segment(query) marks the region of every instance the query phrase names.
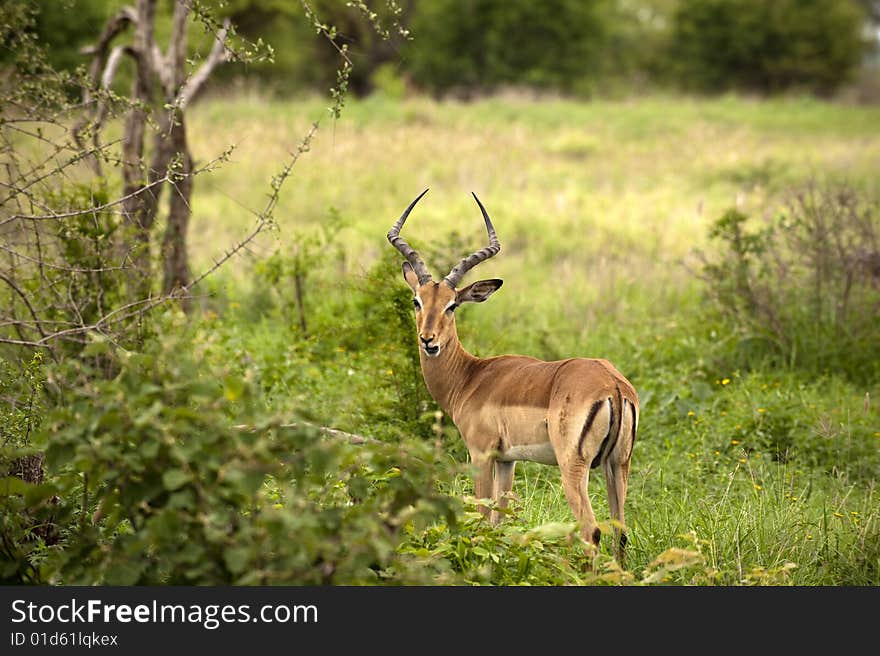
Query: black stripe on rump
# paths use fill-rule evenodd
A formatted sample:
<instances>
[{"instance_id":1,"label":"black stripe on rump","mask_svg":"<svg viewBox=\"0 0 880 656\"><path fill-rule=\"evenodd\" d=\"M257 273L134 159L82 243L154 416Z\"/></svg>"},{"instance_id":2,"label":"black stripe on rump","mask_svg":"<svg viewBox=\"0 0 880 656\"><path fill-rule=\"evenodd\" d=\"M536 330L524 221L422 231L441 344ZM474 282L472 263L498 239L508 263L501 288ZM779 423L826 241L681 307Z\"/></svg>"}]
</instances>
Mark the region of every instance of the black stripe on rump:
<instances>
[{"instance_id":1,"label":"black stripe on rump","mask_svg":"<svg viewBox=\"0 0 880 656\"><path fill-rule=\"evenodd\" d=\"M632 411L633 417L631 431L631 441L630 445L629 454L627 457L627 461L631 457L634 446L636 440L637 418L637 414L635 406L631 401L629 401Z\"/></svg>"},{"instance_id":2,"label":"black stripe on rump","mask_svg":"<svg viewBox=\"0 0 880 656\"><path fill-rule=\"evenodd\" d=\"M609 420L609 426L608 431L596 455L590 465L591 469L596 468L601 461L603 452L605 450L610 438L614 427L615 421L614 403L611 397L608 397L607 402L609 406L610 415ZM597 402L599 403L605 403L604 402Z\"/></svg>"},{"instance_id":3,"label":"black stripe on rump","mask_svg":"<svg viewBox=\"0 0 880 656\"><path fill-rule=\"evenodd\" d=\"M579 441L577 447L577 452L583 456L582 447L585 439L592 426L593 423L598 412L606 401L598 400L594 402L589 411L580 435Z\"/></svg>"},{"instance_id":4,"label":"black stripe on rump","mask_svg":"<svg viewBox=\"0 0 880 656\"><path fill-rule=\"evenodd\" d=\"M591 464L591 468L595 468L604 461L617 444L622 426L623 415L625 411L624 401L619 386L617 388L617 397L619 413L617 420L616 431L614 421L613 401L611 404L612 414L611 412L612 421L609 426L608 434L603 442L599 451ZM610 439L613 433L614 437L613 441Z\"/></svg>"}]
</instances>

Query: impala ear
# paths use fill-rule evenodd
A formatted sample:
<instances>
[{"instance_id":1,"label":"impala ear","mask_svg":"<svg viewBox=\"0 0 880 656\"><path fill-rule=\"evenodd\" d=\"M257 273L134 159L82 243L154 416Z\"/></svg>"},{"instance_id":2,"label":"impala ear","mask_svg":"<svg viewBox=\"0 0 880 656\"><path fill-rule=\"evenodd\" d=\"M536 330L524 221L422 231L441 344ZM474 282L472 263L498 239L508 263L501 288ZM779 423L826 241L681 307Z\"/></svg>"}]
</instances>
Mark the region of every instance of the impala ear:
<instances>
[{"instance_id":1,"label":"impala ear","mask_svg":"<svg viewBox=\"0 0 880 656\"><path fill-rule=\"evenodd\" d=\"M476 302L481 303L488 299L488 297L502 286L503 281L499 279L490 279L475 282L463 289L458 291L456 297L456 303Z\"/></svg>"},{"instance_id":2,"label":"impala ear","mask_svg":"<svg viewBox=\"0 0 880 656\"><path fill-rule=\"evenodd\" d=\"M404 261L402 267L403 275L404 279L415 294L419 286L418 277L412 265L408 261Z\"/></svg>"}]
</instances>

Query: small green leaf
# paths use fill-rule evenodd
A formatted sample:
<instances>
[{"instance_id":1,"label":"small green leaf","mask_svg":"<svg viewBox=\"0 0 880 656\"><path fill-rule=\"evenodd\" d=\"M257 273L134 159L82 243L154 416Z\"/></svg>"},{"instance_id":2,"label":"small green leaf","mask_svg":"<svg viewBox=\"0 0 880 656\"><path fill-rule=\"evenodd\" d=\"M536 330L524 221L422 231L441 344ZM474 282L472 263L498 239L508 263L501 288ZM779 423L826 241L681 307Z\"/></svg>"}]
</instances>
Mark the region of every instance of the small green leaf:
<instances>
[{"instance_id":1,"label":"small green leaf","mask_svg":"<svg viewBox=\"0 0 880 656\"><path fill-rule=\"evenodd\" d=\"M163 484L166 490L171 491L176 490L191 480L190 475L181 469L172 469L165 472L162 477Z\"/></svg>"},{"instance_id":2,"label":"small green leaf","mask_svg":"<svg viewBox=\"0 0 880 656\"><path fill-rule=\"evenodd\" d=\"M30 485L24 495L26 505L31 507L35 506L46 499L50 498L59 492L56 486L51 484L45 483L46 484L34 485Z\"/></svg>"},{"instance_id":3,"label":"small green leaf","mask_svg":"<svg viewBox=\"0 0 880 656\"><path fill-rule=\"evenodd\" d=\"M142 569L142 565L130 562L118 562L112 564L107 568L105 576L105 583L108 585L132 585L136 583L140 577Z\"/></svg>"},{"instance_id":4,"label":"small green leaf","mask_svg":"<svg viewBox=\"0 0 880 656\"><path fill-rule=\"evenodd\" d=\"M237 574L241 573L246 568L249 561L249 549L245 547L229 547L224 552L224 560L228 568L232 573Z\"/></svg>"},{"instance_id":5,"label":"small green leaf","mask_svg":"<svg viewBox=\"0 0 880 656\"><path fill-rule=\"evenodd\" d=\"M245 389L244 383L240 377L231 375L229 375L224 378L224 395L226 399L235 402L243 396Z\"/></svg>"},{"instance_id":6,"label":"small green leaf","mask_svg":"<svg viewBox=\"0 0 880 656\"><path fill-rule=\"evenodd\" d=\"M160 445L157 439L152 439L142 443L139 449L140 453L145 457L150 459L155 458L158 453Z\"/></svg>"},{"instance_id":7,"label":"small green leaf","mask_svg":"<svg viewBox=\"0 0 880 656\"><path fill-rule=\"evenodd\" d=\"M91 333L90 342L83 351L83 355L88 356L95 356L102 355L110 351L110 342L106 337L95 333Z\"/></svg>"},{"instance_id":8,"label":"small green leaf","mask_svg":"<svg viewBox=\"0 0 880 656\"><path fill-rule=\"evenodd\" d=\"M32 486L19 478L15 477L7 477L0 479L0 496L25 495Z\"/></svg>"}]
</instances>

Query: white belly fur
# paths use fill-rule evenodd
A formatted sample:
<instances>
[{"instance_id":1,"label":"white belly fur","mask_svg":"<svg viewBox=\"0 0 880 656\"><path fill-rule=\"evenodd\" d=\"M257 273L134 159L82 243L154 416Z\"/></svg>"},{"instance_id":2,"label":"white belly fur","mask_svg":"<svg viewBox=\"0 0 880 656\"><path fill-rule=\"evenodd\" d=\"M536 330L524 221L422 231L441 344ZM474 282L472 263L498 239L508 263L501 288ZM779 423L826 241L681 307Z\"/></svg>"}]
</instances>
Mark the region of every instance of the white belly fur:
<instances>
[{"instance_id":1,"label":"white belly fur","mask_svg":"<svg viewBox=\"0 0 880 656\"><path fill-rule=\"evenodd\" d=\"M497 435L501 438L499 446L502 451L495 456L501 462L530 461L550 465L557 465L557 460L550 441L547 426L546 408L527 406L518 406L506 405L501 407L487 404L480 409L480 432Z\"/></svg>"},{"instance_id":2,"label":"white belly fur","mask_svg":"<svg viewBox=\"0 0 880 656\"><path fill-rule=\"evenodd\" d=\"M520 461L530 461L542 464L551 465L557 465L556 455L550 442L544 442L546 443L519 445L514 445L507 448L503 453L499 455L498 460L503 462Z\"/></svg>"}]
</instances>

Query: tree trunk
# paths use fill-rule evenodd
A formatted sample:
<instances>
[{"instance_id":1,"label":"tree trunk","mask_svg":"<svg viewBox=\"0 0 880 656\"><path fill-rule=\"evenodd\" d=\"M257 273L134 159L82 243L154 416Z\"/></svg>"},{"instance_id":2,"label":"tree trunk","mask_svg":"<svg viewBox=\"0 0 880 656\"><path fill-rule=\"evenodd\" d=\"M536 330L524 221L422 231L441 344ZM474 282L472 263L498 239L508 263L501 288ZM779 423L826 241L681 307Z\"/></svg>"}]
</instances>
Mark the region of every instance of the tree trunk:
<instances>
[{"instance_id":1,"label":"tree trunk","mask_svg":"<svg viewBox=\"0 0 880 656\"><path fill-rule=\"evenodd\" d=\"M127 225L123 246L131 270L129 294L133 302L149 298L154 290L151 245L163 187L169 182L172 187L167 225L159 253L163 262L163 294L187 287L190 281L186 240L191 209L193 162L188 145L184 118L185 110L218 64L229 60L230 53L225 44L231 25L227 18L215 34L211 50L200 67L187 76L187 33L189 18L193 8L187 0L175 0L168 49L163 53L156 43L154 28L157 0L137 0L135 10L125 7L106 26L97 44L86 51L94 54L91 70L93 81L85 95L84 104L90 104L99 87L109 89L121 57L128 54L135 62L136 68L131 94L132 105L126 117L122 140L123 212ZM158 123L149 168L144 161L145 129L149 118ZM129 24L136 26L132 45L118 46L108 53L112 40ZM96 148L106 108L102 100L97 100L93 109ZM85 120L77 123L73 131L78 144L83 144L81 132L87 124ZM100 174L99 163L96 158L91 167Z\"/></svg>"},{"instance_id":2,"label":"tree trunk","mask_svg":"<svg viewBox=\"0 0 880 656\"><path fill-rule=\"evenodd\" d=\"M144 135L148 109L152 105L153 82L152 47L156 0L138 0L136 30L131 53L136 63L136 69L131 98L137 103L129 110L126 118L122 143L123 167L123 195L128 198L123 204L123 210L133 236L132 257L134 268L132 279L132 293L134 298L142 298L149 295L151 287L150 256L150 233L156 213L157 199L151 188L143 192L147 176L144 170Z\"/></svg>"},{"instance_id":3,"label":"tree trunk","mask_svg":"<svg viewBox=\"0 0 880 656\"><path fill-rule=\"evenodd\" d=\"M193 161L188 147L184 114L178 111L168 136L168 146L172 161L176 158L179 162L179 167L175 169L175 175L170 193L168 220L162 246L162 254L164 265L163 293L169 293L175 289L187 287L190 281L187 252L187 235L191 212L191 200L193 188ZM184 298L183 303L185 311L189 309L189 300Z\"/></svg>"}]
</instances>

